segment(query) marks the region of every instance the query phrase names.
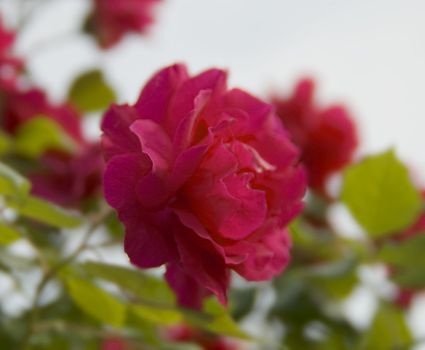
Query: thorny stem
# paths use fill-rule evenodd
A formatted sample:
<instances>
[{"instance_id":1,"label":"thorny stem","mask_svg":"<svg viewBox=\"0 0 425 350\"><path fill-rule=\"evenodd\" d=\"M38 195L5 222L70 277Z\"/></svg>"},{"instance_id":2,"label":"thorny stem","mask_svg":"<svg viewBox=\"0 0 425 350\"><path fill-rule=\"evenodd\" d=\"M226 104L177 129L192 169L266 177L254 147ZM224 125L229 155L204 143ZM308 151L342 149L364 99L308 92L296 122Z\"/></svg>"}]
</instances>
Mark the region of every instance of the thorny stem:
<instances>
[{"instance_id":1,"label":"thorny stem","mask_svg":"<svg viewBox=\"0 0 425 350\"><path fill-rule=\"evenodd\" d=\"M110 207L103 207L99 213L94 217L81 242L73 252L50 269L45 271L41 280L37 287L34 297L29 317L27 332L21 344L21 350L27 349L30 339L34 332L34 326L39 316L39 309L38 305L42 294L47 284L67 265L76 259L88 246L88 242L98 227L103 224L104 220L110 215L111 211Z\"/></svg>"}]
</instances>

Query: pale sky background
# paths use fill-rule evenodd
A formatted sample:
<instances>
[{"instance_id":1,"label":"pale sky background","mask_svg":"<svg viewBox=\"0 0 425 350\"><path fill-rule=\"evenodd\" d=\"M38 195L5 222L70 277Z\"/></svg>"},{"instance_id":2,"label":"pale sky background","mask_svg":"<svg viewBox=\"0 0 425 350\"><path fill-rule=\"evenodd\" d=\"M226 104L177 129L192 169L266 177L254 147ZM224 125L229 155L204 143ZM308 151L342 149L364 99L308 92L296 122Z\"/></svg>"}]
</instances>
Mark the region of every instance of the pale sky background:
<instances>
[{"instance_id":1,"label":"pale sky background","mask_svg":"<svg viewBox=\"0 0 425 350\"><path fill-rule=\"evenodd\" d=\"M237 86L264 97L273 92L289 93L298 78L308 75L318 79L318 99L325 105L331 102L341 102L346 104L359 124L361 139L360 155L380 151L393 146L425 185L425 140L423 136L425 129L425 0L167 0L158 8L157 21L148 37L130 36L114 49L103 52L98 50L91 39L77 34L80 23L91 3L87 0L25 0L37 5L39 13L28 25L18 43L18 52L27 56L30 73L38 84L47 89L55 99L65 96L68 85L77 72L100 65L104 69L111 84L117 89L120 102L134 102L142 86L153 72L164 66L177 62L186 62L193 73L215 66L227 69L230 74L229 86ZM360 324L374 308L370 291L361 287L354 295L347 309ZM418 336L425 337L425 299L417 304L410 316L410 320ZM13 25L17 0L0 0L0 9L7 14L8 23ZM372 283L381 276L379 271L361 272L366 282Z\"/></svg>"}]
</instances>

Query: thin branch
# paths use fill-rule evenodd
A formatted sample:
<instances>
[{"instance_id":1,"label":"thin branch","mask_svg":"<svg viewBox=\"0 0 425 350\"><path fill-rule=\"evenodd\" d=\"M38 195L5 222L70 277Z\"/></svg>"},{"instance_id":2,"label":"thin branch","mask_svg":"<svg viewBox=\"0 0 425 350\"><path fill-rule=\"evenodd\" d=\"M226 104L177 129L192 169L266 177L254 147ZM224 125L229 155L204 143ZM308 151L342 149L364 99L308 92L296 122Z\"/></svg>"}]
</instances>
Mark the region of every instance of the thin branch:
<instances>
[{"instance_id":1,"label":"thin branch","mask_svg":"<svg viewBox=\"0 0 425 350\"><path fill-rule=\"evenodd\" d=\"M95 218L93 218L81 242L73 252L62 260L59 263L49 270L45 272L40 282L37 287L34 297L28 323L27 333L23 339L21 346L22 350L27 349L31 337L34 332L34 326L39 316L39 304L41 296L47 284L67 265L73 261L85 250L88 245L88 242L97 229L111 213L111 208L104 206Z\"/></svg>"}]
</instances>

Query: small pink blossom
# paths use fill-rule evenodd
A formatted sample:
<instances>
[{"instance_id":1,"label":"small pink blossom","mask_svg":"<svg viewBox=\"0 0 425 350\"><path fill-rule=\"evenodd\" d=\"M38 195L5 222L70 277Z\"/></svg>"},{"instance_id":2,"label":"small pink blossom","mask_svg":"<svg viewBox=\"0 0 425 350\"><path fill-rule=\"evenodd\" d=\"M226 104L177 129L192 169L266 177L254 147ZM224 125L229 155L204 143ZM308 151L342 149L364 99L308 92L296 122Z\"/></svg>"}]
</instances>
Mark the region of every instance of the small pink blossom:
<instances>
[{"instance_id":1,"label":"small pink blossom","mask_svg":"<svg viewBox=\"0 0 425 350\"><path fill-rule=\"evenodd\" d=\"M106 49L118 43L126 33L145 33L150 25L153 21L153 14L154 8L161 0L94 0L94 8L91 20L92 28L97 38L100 45Z\"/></svg>"},{"instance_id":2,"label":"small pink blossom","mask_svg":"<svg viewBox=\"0 0 425 350\"><path fill-rule=\"evenodd\" d=\"M239 89L228 89L226 85L226 72L212 68L191 78L184 65L174 65L156 73L143 89L135 106L113 105L105 115L102 123L103 137L103 151L107 162L104 178L104 193L109 204L116 209L126 228L124 247L132 263L141 268L157 267L166 264L166 279L176 292L180 304L191 307L200 307L202 298L212 293L226 304L230 269L251 281L267 280L283 271L289 260L290 239L286 226L301 210L306 183L303 170L298 164L298 150L291 142L270 105Z\"/></svg>"},{"instance_id":3,"label":"small pink blossom","mask_svg":"<svg viewBox=\"0 0 425 350\"><path fill-rule=\"evenodd\" d=\"M318 107L314 100L314 84L312 80L306 79L298 83L292 95L288 97L276 97L272 99L278 114L290 134L293 141L302 151L302 161L306 167L309 184L312 188L323 194L326 194L325 185L329 176L343 168L350 163L358 142L356 127L350 115L343 106L335 105L325 108Z\"/></svg>"}]
</instances>

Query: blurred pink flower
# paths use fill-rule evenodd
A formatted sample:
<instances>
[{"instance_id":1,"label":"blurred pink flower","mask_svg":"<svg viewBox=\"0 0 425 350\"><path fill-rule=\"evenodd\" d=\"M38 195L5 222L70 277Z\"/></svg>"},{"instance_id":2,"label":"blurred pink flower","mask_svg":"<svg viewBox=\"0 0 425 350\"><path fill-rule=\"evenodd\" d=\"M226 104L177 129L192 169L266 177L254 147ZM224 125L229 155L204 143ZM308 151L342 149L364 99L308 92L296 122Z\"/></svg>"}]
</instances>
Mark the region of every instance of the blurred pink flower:
<instances>
[{"instance_id":1,"label":"blurred pink flower","mask_svg":"<svg viewBox=\"0 0 425 350\"><path fill-rule=\"evenodd\" d=\"M154 8L161 0L94 0L94 8L91 20L92 29L100 45L106 49L118 43L124 35L131 32L138 33L145 33L150 24L153 22L153 14Z\"/></svg>"},{"instance_id":2,"label":"blurred pink flower","mask_svg":"<svg viewBox=\"0 0 425 350\"><path fill-rule=\"evenodd\" d=\"M101 350L130 350L131 348L128 342L124 339L117 337L109 337L111 338L104 339L101 344Z\"/></svg>"},{"instance_id":3,"label":"blurred pink flower","mask_svg":"<svg viewBox=\"0 0 425 350\"><path fill-rule=\"evenodd\" d=\"M75 151L53 150L48 150L37 160L35 169L30 170L28 175L32 182L32 193L38 196L54 202L60 205L72 207L78 207L87 199L100 192L101 186L101 175L103 164L99 144L89 144L83 137L81 126L81 117L70 104L52 104L43 91L37 88L26 90L20 88L15 84L3 84L0 88L0 128L10 134L15 134L20 126L37 117L44 117L51 118L69 136L75 141Z\"/></svg>"},{"instance_id":4,"label":"blurred pink flower","mask_svg":"<svg viewBox=\"0 0 425 350\"><path fill-rule=\"evenodd\" d=\"M83 145L75 154L69 154L64 152L54 151L48 152L39 159L39 166L38 170L32 172L29 176L32 183L32 192L33 194L58 204L67 207L77 207L81 205L84 200L90 198L99 193L101 185L101 173L103 166L99 143Z\"/></svg>"},{"instance_id":5,"label":"blurred pink flower","mask_svg":"<svg viewBox=\"0 0 425 350\"><path fill-rule=\"evenodd\" d=\"M160 71L146 84L135 106L112 106L105 115L102 125L103 133L103 150L107 163L104 178L104 191L108 203L116 209L126 228L125 249L132 263L141 268L157 267L163 264L167 266L166 278L175 291L181 304L190 307L200 307L202 298L213 292L222 303L226 303L230 269L249 280L268 280L282 271L289 261L290 237L285 227L303 208L302 200L306 185L304 172L298 164L298 150L291 142L271 106L241 90L226 88L226 72L213 68L191 78L184 65L174 65Z\"/></svg>"},{"instance_id":6,"label":"blurred pink flower","mask_svg":"<svg viewBox=\"0 0 425 350\"><path fill-rule=\"evenodd\" d=\"M302 161L306 167L309 184L312 188L323 194L326 194L325 186L328 177L350 163L358 142L356 127L351 117L344 107L336 105L321 109L314 103L314 84L312 80L306 79L298 83L292 95L288 97L275 97L271 100L276 107L277 114L283 122L285 127L289 132L294 143L299 146L302 152Z\"/></svg>"},{"instance_id":7,"label":"blurred pink flower","mask_svg":"<svg viewBox=\"0 0 425 350\"><path fill-rule=\"evenodd\" d=\"M3 20L0 18L0 55L3 56L4 54L8 54L13 44L15 39L15 35L13 32L6 29L3 24Z\"/></svg>"},{"instance_id":8,"label":"blurred pink flower","mask_svg":"<svg viewBox=\"0 0 425 350\"><path fill-rule=\"evenodd\" d=\"M164 337L168 340L176 342L189 342L194 343L200 346L204 350L243 350L244 348L241 343L226 337L209 334L186 325L180 325L171 327L165 330Z\"/></svg>"},{"instance_id":9,"label":"blurred pink flower","mask_svg":"<svg viewBox=\"0 0 425 350\"><path fill-rule=\"evenodd\" d=\"M11 51L15 40L15 33L9 30L4 27L2 19L0 15L0 79L2 80L1 85L5 84L7 82L15 81L17 72L22 68L22 61L12 55Z\"/></svg>"},{"instance_id":10,"label":"blurred pink flower","mask_svg":"<svg viewBox=\"0 0 425 350\"><path fill-rule=\"evenodd\" d=\"M80 117L76 110L68 104L52 104L48 99L46 95L41 89L33 88L26 90L18 87L14 84L0 89L0 111L2 116L1 125L6 131L12 134L16 132L17 128L26 122L36 117L48 117L55 121L70 136L78 143L82 143L83 139L80 121Z\"/></svg>"},{"instance_id":11,"label":"blurred pink flower","mask_svg":"<svg viewBox=\"0 0 425 350\"><path fill-rule=\"evenodd\" d=\"M25 123L37 117L46 117L52 119L69 136L75 141L76 149L74 153L56 150L49 150L44 154L36 165L36 170L30 170L29 176L33 184L32 190L33 194L66 206L79 206L82 201L100 191L100 175L102 167L102 162L99 145L88 144L83 138L81 126L81 117L70 104L52 104L44 92L38 88L24 88L25 83L16 70L21 67L22 62L10 56L10 52L15 37L14 33L6 30L3 26L0 17L0 129L12 135Z\"/></svg>"}]
</instances>

